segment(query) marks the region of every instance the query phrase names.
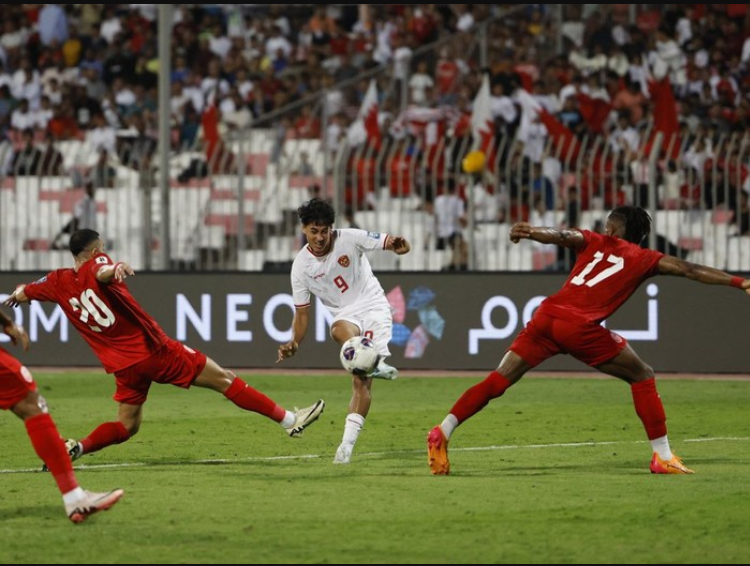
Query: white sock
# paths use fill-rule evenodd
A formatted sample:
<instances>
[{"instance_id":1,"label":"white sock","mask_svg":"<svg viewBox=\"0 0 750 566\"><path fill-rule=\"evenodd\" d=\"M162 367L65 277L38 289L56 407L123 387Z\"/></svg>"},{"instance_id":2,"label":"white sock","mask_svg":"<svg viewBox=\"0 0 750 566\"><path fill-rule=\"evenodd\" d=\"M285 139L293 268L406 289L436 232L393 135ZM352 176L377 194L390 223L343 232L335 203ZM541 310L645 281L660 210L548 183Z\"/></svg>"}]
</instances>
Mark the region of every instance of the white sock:
<instances>
[{"instance_id":1,"label":"white sock","mask_svg":"<svg viewBox=\"0 0 750 566\"><path fill-rule=\"evenodd\" d=\"M447 440L448 438L449 440L454 430L459 424L457 418L452 414L448 414L440 425Z\"/></svg>"},{"instance_id":2,"label":"white sock","mask_svg":"<svg viewBox=\"0 0 750 566\"><path fill-rule=\"evenodd\" d=\"M356 442L360 432L364 425L365 417L357 413L352 413L347 415L345 423L344 434L341 442L351 448Z\"/></svg>"},{"instance_id":3,"label":"white sock","mask_svg":"<svg viewBox=\"0 0 750 566\"><path fill-rule=\"evenodd\" d=\"M85 493L83 489L79 486L68 492L63 495L63 500L65 505L76 503L81 500L85 497Z\"/></svg>"},{"instance_id":4,"label":"white sock","mask_svg":"<svg viewBox=\"0 0 750 566\"><path fill-rule=\"evenodd\" d=\"M657 453L662 460L668 461L672 459L673 455L670 448L667 435L650 441L653 451Z\"/></svg>"},{"instance_id":5,"label":"white sock","mask_svg":"<svg viewBox=\"0 0 750 566\"><path fill-rule=\"evenodd\" d=\"M296 419L295 414L287 410L286 409L285 415L280 424L283 428L290 428L295 423Z\"/></svg>"}]
</instances>

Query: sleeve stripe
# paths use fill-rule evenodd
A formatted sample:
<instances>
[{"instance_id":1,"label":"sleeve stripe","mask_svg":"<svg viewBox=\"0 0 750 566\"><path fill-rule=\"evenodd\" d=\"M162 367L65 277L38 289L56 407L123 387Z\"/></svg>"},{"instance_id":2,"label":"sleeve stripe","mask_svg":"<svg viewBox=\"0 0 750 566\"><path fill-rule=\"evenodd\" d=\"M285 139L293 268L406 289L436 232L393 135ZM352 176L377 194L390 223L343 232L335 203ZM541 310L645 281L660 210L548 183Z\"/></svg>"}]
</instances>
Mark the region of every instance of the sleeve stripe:
<instances>
[{"instance_id":1,"label":"sleeve stripe","mask_svg":"<svg viewBox=\"0 0 750 566\"><path fill-rule=\"evenodd\" d=\"M385 236L383 244L383 249L386 250L387 248L388 241L390 237L390 235L389 234L385 234Z\"/></svg>"},{"instance_id":2,"label":"sleeve stripe","mask_svg":"<svg viewBox=\"0 0 750 566\"><path fill-rule=\"evenodd\" d=\"M295 308L305 308L310 307L311 303L305 303L307 304L296 305L295 303Z\"/></svg>"}]
</instances>

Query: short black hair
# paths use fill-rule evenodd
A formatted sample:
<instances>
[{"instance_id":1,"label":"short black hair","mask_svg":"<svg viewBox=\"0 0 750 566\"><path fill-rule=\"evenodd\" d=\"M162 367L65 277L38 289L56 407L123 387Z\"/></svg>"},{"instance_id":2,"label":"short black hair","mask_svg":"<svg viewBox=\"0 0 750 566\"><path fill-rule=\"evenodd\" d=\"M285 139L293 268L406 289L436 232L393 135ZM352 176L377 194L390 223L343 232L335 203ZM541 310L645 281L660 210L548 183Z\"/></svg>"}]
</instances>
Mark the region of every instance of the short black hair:
<instances>
[{"instance_id":1,"label":"short black hair","mask_svg":"<svg viewBox=\"0 0 750 566\"><path fill-rule=\"evenodd\" d=\"M650 234L652 219L646 210L640 207L628 205L615 208L608 216L623 223L625 227L624 239L632 243L639 244Z\"/></svg>"},{"instance_id":2,"label":"short black hair","mask_svg":"<svg viewBox=\"0 0 750 566\"><path fill-rule=\"evenodd\" d=\"M297 209L297 214L303 226L311 225L332 226L335 219L336 213L333 207L329 201L319 198L312 198L306 202Z\"/></svg>"},{"instance_id":3,"label":"short black hair","mask_svg":"<svg viewBox=\"0 0 750 566\"><path fill-rule=\"evenodd\" d=\"M100 238L100 234L94 230L88 229L81 229L76 231L71 235L69 243L69 249L73 256L77 256L84 251L95 241Z\"/></svg>"}]
</instances>

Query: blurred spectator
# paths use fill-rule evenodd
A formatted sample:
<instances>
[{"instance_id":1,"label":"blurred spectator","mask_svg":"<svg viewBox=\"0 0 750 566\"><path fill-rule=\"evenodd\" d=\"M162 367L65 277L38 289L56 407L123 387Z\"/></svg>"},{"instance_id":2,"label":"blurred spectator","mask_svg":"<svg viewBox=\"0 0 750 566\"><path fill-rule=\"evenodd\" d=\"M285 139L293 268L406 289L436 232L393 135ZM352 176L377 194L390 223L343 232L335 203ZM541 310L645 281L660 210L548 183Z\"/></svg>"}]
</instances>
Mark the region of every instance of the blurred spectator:
<instances>
[{"instance_id":1,"label":"blurred spectator","mask_svg":"<svg viewBox=\"0 0 750 566\"><path fill-rule=\"evenodd\" d=\"M750 206L748 193L743 190L740 193L737 214L733 220L734 225L736 230L734 235L741 236L750 236Z\"/></svg>"},{"instance_id":2,"label":"blurred spectator","mask_svg":"<svg viewBox=\"0 0 750 566\"><path fill-rule=\"evenodd\" d=\"M29 128L22 130L22 146L16 149L11 160L10 167L8 175L24 176L41 174L40 166L42 153L34 144L34 131Z\"/></svg>"},{"instance_id":3,"label":"blurred spectator","mask_svg":"<svg viewBox=\"0 0 750 566\"><path fill-rule=\"evenodd\" d=\"M310 161L309 154L307 151L300 151L299 157L299 161L294 171L294 175L306 176L310 176L315 175L315 171L313 165Z\"/></svg>"},{"instance_id":4,"label":"blurred spectator","mask_svg":"<svg viewBox=\"0 0 750 566\"><path fill-rule=\"evenodd\" d=\"M436 250L452 249L451 262L442 269L449 271L466 270L468 261L468 247L463 235L463 228L468 224L465 209L465 204L462 198L456 194L456 186L454 182L449 182L445 193L439 194L434 200L433 206L435 226L436 244Z\"/></svg>"},{"instance_id":5,"label":"blurred spectator","mask_svg":"<svg viewBox=\"0 0 750 566\"><path fill-rule=\"evenodd\" d=\"M31 111L29 107L29 101L24 98L18 99L18 106L11 112L10 119L10 126L18 131L22 131L35 128L37 124L37 120L35 112Z\"/></svg>"},{"instance_id":6,"label":"blurred spectator","mask_svg":"<svg viewBox=\"0 0 750 566\"><path fill-rule=\"evenodd\" d=\"M96 164L89 170L85 184L92 184L96 188L112 188L115 186L116 170L110 163L110 154L105 150L101 148Z\"/></svg>"},{"instance_id":7,"label":"blurred spectator","mask_svg":"<svg viewBox=\"0 0 750 566\"><path fill-rule=\"evenodd\" d=\"M428 105L430 101L426 95L435 85L434 81L429 73L427 60L420 60L417 64L416 70L409 79L409 86L411 94L411 103L418 105Z\"/></svg>"},{"instance_id":8,"label":"blurred spectator","mask_svg":"<svg viewBox=\"0 0 750 566\"><path fill-rule=\"evenodd\" d=\"M97 204L95 198L95 193L96 189L94 185L91 181L87 181L85 188L85 192L81 199L75 204L72 217L61 229L51 243L51 248L55 250L64 250L68 249L68 243L71 234L80 229L86 229L97 230L96 216L97 212Z\"/></svg>"},{"instance_id":9,"label":"blurred spectator","mask_svg":"<svg viewBox=\"0 0 750 566\"><path fill-rule=\"evenodd\" d=\"M76 139L82 136L81 131L75 118L71 100L65 100L58 106L54 107L53 115L48 124L47 128L56 140L61 140Z\"/></svg>"},{"instance_id":10,"label":"blurred spectator","mask_svg":"<svg viewBox=\"0 0 750 566\"><path fill-rule=\"evenodd\" d=\"M41 174L45 175L58 176L64 175L64 159L60 150L56 148L54 135L49 130L45 134L45 141L41 155L39 165Z\"/></svg>"},{"instance_id":11,"label":"blurred spectator","mask_svg":"<svg viewBox=\"0 0 750 566\"><path fill-rule=\"evenodd\" d=\"M43 45L50 45L54 42L61 45L68 39L69 28L67 15L62 7L57 4L46 4L39 12L38 18L39 38Z\"/></svg>"}]
</instances>

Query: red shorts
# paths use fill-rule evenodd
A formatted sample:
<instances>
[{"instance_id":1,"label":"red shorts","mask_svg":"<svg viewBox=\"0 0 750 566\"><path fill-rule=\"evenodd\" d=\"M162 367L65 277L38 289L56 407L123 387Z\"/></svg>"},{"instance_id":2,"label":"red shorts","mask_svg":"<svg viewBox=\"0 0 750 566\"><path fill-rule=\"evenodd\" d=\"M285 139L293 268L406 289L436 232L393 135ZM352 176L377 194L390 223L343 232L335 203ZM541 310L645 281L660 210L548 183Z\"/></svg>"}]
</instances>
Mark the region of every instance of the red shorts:
<instances>
[{"instance_id":1,"label":"red shorts","mask_svg":"<svg viewBox=\"0 0 750 566\"><path fill-rule=\"evenodd\" d=\"M537 313L517 337L509 348L532 366L536 366L547 359L557 354L568 354L588 365L594 367L614 359L627 345L627 341L621 336L597 324L581 322L572 322Z\"/></svg>"},{"instance_id":2,"label":"red shorts","mask_svg":"<svg viewBox=\"0 0 750 566\"><path fill-rule=\"evenodd\" d=\"M148 391L152 382L169 384L188 389L206 366L206 355L199 351L191 349L174 339L169 339L162 348L146 359L132 366L114 373L116 380L116 392L113 398L116 402L137 405L142 405L147 399Z\"/></svg>"},{"instance_id":3,"label":"red shorts","mask_svg":"<svg viewBox=\"0 0 750 566\"><path fill-rule=\"evenodd\" d=\"M0 409L4 410L8 410L24 399L25 399L29 392L36 391L37 387L29 370L18 360L5 350L0 347Z\"/></svg>"}]
</instances>

